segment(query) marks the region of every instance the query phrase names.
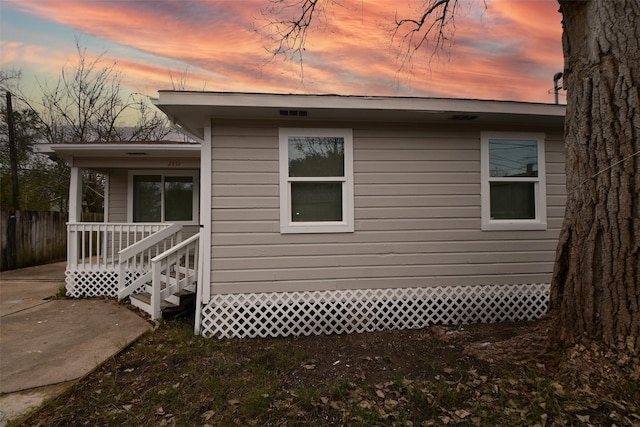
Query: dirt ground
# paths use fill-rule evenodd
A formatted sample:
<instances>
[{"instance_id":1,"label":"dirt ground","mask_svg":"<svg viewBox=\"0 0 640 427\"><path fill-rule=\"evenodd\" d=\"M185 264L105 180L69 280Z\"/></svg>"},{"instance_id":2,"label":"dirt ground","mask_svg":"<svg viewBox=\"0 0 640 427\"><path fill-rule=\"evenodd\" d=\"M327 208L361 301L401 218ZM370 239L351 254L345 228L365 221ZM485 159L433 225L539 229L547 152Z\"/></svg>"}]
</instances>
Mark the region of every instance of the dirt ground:
<instances>
[{"instance_id":1,"label":"dirt ground","mask_svg":"<svg viewBox=\"0 0 640 427\"><path fill-rule=\"evenodd\" d=\"M505 425L557 426L566 425L599 426L640 426L640 364L629 360L604 373L598 367L610 355L574 348L574 362L559 364L561 354L550 350L547 341L548 324L544 321L454 326L433 326L422 330L390 331L361 334L269 339L215 340L192 336L190 322L179 319L162 323L158 328L25 421L30 426L119 425L270 425L279 426L396 425L401 426L459 425L482 426Z\"/></svg>"}]
</instances>

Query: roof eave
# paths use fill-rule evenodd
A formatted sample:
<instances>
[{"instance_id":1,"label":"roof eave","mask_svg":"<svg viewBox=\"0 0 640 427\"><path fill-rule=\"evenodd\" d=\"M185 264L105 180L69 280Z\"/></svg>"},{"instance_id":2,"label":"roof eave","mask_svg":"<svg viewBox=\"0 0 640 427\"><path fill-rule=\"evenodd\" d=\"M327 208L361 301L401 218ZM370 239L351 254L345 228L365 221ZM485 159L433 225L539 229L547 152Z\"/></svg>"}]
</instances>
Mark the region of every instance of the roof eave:
<instances>
[{"instance_id":1,"label":"roof eave","mask_svg":"<svg viewBox=\"0 0 640 427\"><path fill-rule=\"evenodd\" d=\"M165 156L180 155L188 157L198 157L201 150L201 145L192 143L185 144L177 143L173 144L169 143L128 143L120 143L54 144L36 144L37 151L50 157L56 157L67 159L74 157L90 157L98 155L104 155L116 157L131 157L140 155Z\"/></svg>"}]
</instances>

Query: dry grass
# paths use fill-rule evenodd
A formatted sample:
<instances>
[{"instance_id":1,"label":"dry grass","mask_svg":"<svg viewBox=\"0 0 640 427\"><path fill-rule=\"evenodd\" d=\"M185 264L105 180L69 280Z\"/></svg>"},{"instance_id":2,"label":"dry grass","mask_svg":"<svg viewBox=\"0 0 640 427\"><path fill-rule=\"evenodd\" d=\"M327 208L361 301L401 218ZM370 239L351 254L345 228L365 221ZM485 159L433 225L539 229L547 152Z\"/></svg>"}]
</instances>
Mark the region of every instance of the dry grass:
<instances>
[{"instance_id":1,"label":"dry grass","mask_svg":"<svg viewBox=\"0 0 640 427\"><path fill-rule=\"evenodd\" d=\"M453 424L463 426L563 426L640 426L640 386L637 379L627 379L600 392L572 388L557 375L556 356L544 347L544 326L537 322L466 326L462 328L436 327L413 331L394 331L343 336L239 340L209 340L193 336L191 322L172 319L81 381L67 393L52 401L24 422L27 426L67 426L96 425L132 426L243 425L278 426L371 426L375 425L420 426Z\"/></svg>"}]
</instances>

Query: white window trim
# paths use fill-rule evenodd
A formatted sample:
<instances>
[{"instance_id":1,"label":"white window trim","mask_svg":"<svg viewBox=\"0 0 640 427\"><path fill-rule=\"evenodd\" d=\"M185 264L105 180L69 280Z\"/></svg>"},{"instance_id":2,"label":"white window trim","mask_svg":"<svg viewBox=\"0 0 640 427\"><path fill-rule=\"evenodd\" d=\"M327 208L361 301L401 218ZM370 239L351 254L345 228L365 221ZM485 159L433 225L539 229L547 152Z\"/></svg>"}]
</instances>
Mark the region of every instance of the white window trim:
<instances>
[{"instance_id":1,"label":"white window trim","mask_svg":"<svg viewBox=\"0 0 640 427\"><path fill-rule=\"evenodd\" d=\"M353 136L352 129L335 129L279 128L279 160L280 182L280 232L284 234L291 233L343 233L354 232L354 192L353 169ZM325 177L315 178L305 178L301 179L289 177L289 169L288 140L290 136L317 137L344 137L344 179L340 180L343 184L342 193L343 220L334 222L293 222L290 217L291 207L291 181L327 181Z\"/></svg>"},{"instance_id":2,"label":"white window trim","mask_svg":"<svg viewBox=\"0 0 640 427\"><path fill-rule=\"evenodd\" d=\"M547 216L545 152L545 133L514 132L481 132L481 230L547 230ZM490 177L489 164L489 143L490 139L512 139L535 140L537 144L538 166L538 177L514 178L504 178ZM490 217L490 185L491 181L511 181L534 182L535 196L535 219L527 220L507 219L495 220Z\"/></svg>"},{"instance_id":3,"label":"white window trim","mask_svg":"<svg viewBox=\"0 0 640 427\"><path fill-rule=\"evenodd\" d=\"M199 178L199 171L195 170L173 170L169 171L163 170L130 170L128 174L127 207L127 220L129 223L133 223L133 177L137 175L161 175L163 178L169 176L188 176L193 178L194 190L193 188L194 194L192 202L193 216L192 221L171 221L171 223L186 225L195 225L199 224L199 191L200 187ZM164 209L161 210L161 223L165 223L164 216ZM162 200L162 206L164 206L164 200ZM164 190L161 196L164 197Z\"/></svg>"}]
</instances>

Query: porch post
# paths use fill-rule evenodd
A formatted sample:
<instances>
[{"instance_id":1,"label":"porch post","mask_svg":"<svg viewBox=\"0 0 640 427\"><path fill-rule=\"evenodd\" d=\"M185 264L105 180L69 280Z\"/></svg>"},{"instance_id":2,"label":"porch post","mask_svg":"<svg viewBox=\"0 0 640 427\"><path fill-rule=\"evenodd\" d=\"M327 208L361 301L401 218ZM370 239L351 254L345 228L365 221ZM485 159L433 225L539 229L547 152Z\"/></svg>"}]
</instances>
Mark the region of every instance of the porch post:
<instances>
[{"instance_id":1,"label":"porch post","mask_svg":"<svg viewBox=\"0 0 640 427\"><path fill-rule=\"evenodd\" d=\"M204 128L204 139L201 143L200 160L200 217L199 264L196 294L196 303L194 329L194 334L200 334L201 330L202 304L210 302L211 274L212 214L212 145L212 130L211 119Z\"/></svg>"},{"instance_id":2,"label":"porch post","mask_svg":"<svg viewBox=\"0 0 640 427\"><path fill-rule=\"evenodd\" d=\"M68 221L71 225L81 221L82 205L82 178L83 170L72 165L70 172L69 205L69 216ZM77 270L78 262L79 250L78 246L80 237L78 233L69 231L68 233L67 246L67 261L68 269ZM77 227L73 227L73 230L78 230Z\"/></svg>"},{"instance_id":3,"label":"porch post","mask_svg":"<svg viewBox=\"0 0 640 427\"><path fill-rule=\"evenodd\" d=\"M82 179L83 169L73 166L72 165L70 173L69 205L69 222L74 223L81 222L82 204Z\"/></svg>"}]
</instances>

